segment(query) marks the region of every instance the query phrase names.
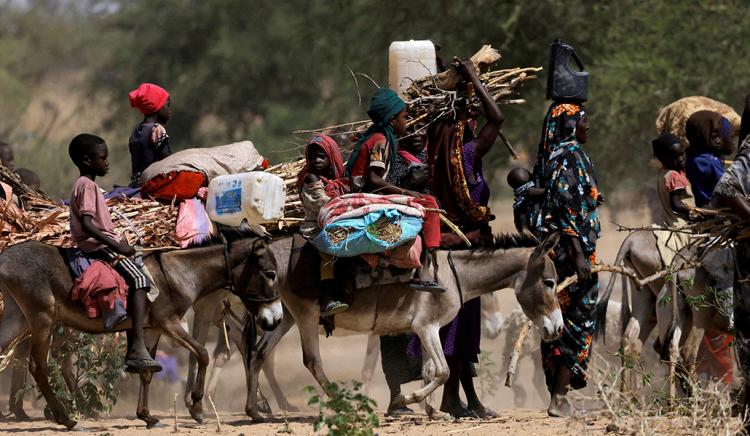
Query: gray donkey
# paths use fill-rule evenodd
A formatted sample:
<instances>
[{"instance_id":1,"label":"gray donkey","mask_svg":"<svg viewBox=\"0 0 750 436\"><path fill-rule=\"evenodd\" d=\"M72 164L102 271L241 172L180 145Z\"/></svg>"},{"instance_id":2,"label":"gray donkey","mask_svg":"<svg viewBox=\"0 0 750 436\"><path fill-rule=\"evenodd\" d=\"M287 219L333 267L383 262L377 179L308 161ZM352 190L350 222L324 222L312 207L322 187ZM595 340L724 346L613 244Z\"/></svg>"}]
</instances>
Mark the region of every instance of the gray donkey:
<instances>
[{"instance_id":1,"label":"gray donkey","mask_svg":"<svg viewBox=\"0 0 750 436\"><path fill-rule=\"evenodd\" d=\"M281 322L282 310L276 286L275 259L267 249L268 242L265 238L245 237L230 244L226 257L222 244L169 252L147 257L144 261L160 291L159 297L148 308L145 333L148 347L154 356L161 333L165 333L189 351L198 360L198 373L191 393L192 403L189 408L191 416L201 423L205 374L209 359L207 350L181 327L180 320L195 301L226 286L229 270L236 279L238 294L258 317L258 323L266 330L274 329ZM4 354L22 338L30 334L31 354L29 368L57 423L73 428L77 423L71 419L49 385L47 359L52 328L56 323L90 333L107 333L101 319L89 319L79 303L70 301L69 294L73 284L69 271L58 248L37 242L26 242L6 249L0 256L0 288L6 300L5 312L0 322L0 353ZM137 414L150 428L159 421L148 410L148 392L152 373L140 373L141 386ZM130 319L116 326L116 332L130 328Z\"/></svg>"},{"instance_id":2,"label":"gray donkey","mask_svg":"<svg viewBox=\"0 0 750 436\"><path fill-rule=\"evenodd\" d=\"M525 313L540 328L543 340L552 340L560 336L563 329L563 321L556 294L557 277L553 263L547 255L560 239L556 233L540 244L536 239L516 235L497 237L493 247L468 250L438 250L437 255L438 279L448 292L437 294L413 291L407 284L380 285L358 290L348 311L335 315L336 327L366 334L388 335L413 331L419 336L423 349L425 386L413 393L397 399L403 405L422 401L449 378L449 369L443 353L438 330L455 318L461 306L461 299L467 301L498 289L512 288ZM249 400L245 412L256 421L263 421L257 405L258 380L259 372L282 337L296 321L300 331L304 364L323 388L330 383L323 370L319 349L319 308L315 299L301 297L293 293L290 284L300 278L290 276L288 265L292 247L291 237L272 242L269 246L277 261L278 283L285 309L292 317L283 316L280 328L262 334L250 363ZM435 411L428 407L428 414Z\"/></svg>"}]
</instances>

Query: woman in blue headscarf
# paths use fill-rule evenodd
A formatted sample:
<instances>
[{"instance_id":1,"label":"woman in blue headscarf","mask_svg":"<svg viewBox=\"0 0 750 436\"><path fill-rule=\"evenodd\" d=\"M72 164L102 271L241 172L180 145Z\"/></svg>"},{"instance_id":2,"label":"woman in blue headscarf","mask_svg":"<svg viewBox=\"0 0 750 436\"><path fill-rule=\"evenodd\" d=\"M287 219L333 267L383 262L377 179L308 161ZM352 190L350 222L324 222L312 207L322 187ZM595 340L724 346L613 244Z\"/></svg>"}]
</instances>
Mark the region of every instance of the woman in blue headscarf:
<instances>
[{"instance_id":1,"label":"woman in blue headscarf","mask_svg":"<svg viewBox=\"0 0 750 436\"><path fill-rule=\"evenodd\" d=\"M351 178L352 190L381 194L399 194L415 197L422 206L432 209L437 209L438 205L434 197L398 187L385 181L390 169L396 158L398 138L406 135L407 121L406 104L394 91L386 88L380 88L373 95L368 113L373 123L357 142L346 166L347 173ZM430 256L423 256L422 263L423 267L419 275L419 279L412 282L411 286L418 290L443 292L436 280L436 268L431 268L429 264L434 264L432 253L440 244L440 224L439 215L434 212L426 212L422 230L424 236L425 254L430 253ZM429 269L434 270L430 278Z\"/></svg>"},{"instance_id":2,"label":"woman in blue headscarf","mask_svg":"<svg viewBox=\"0 0 750 436\"><path fill-rule=\"evenodd\" d=\"M578 274L578 282L558 293L565 328L559 340L540 344L547 387L552 396L548 410L549 416L567 416L573 412L566 395L570 389L580 389L586 386L586 376L592 339L595 330L594 311L596 307L599 285L597 274L591 272L591 268L596 262L596 244L600 231L600 226L597 208L601 201L593 166L582 146L587 140L588 124L587 115L580 104L554 103L547 115L534 176L537 186L545 188L548 193L539 213L534 219L531 226L540 237L551 232L562 232L562 237L552 256L560 281L574 274Z\"/></svg>"}]
</instances>

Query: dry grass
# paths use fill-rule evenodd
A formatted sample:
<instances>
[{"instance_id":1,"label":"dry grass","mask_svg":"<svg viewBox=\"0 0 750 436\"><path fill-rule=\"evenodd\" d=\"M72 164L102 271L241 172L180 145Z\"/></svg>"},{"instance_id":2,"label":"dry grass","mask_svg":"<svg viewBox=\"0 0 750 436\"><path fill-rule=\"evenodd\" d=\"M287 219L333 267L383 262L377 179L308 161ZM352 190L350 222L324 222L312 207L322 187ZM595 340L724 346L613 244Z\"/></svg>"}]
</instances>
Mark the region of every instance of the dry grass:
<instances>
[{"instance_id":1,"label":"dry grass","mask_svg":"<svg viewBox=\"0 0 750 436\"><path fill-rule=\"evenodd\" d=\"M392 244L397 242L401 239L402 231L401 226L397 223L392 222L389 218L384 216L379 219L367 227L367 232L382 241ZM332 244L338 244L346 239L353 230L353 229L346 227L335 227L337 228L325 230Z\"/></svg>"},{"instance_id":2,"label":"dry grass","mask_svg":"<svg viewBox=\"0 0 750 436\"><path fill-rule=\"evenodd\" d=\"M591 374L591 382L596 388L596 396L587 398L580 395L578 399L602 405L599 413L602 418L612 421L607 430L618 434L663 435L685 434L696 435L728 435L745 434L741 417L736 414L736 392L731 386L719 381L707 381L691 378L685 382L692 395L674 399L670 401L665 391L652 387L668 384L666 379L655 380L651 374L636 371L643 379L645 385L652 388L634 394L621 392L620 388L623 372L631 369L620 368L613 371L603 358L595 356L597 371Z\"/></svg>"}]
</instances>

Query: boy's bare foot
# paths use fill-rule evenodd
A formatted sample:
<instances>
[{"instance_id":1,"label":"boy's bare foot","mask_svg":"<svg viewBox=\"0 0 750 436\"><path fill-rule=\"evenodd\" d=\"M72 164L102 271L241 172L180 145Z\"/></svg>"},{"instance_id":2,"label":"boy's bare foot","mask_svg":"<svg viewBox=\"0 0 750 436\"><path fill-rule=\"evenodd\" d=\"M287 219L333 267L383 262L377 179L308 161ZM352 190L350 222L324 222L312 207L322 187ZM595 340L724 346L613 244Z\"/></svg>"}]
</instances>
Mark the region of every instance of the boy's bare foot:
<instances>
[{"instance_id":1,"label":"boy's bare foot","mask_svg":"<svg viewBox=\"0 0 750 436\"><path fill-rule=\"evenodd\" d=\"M553 394L547 411L549 417L568 417L573 416L574 411L572 405L566 396L559 395L557 394Z\"/></svg>"}]
</instances>

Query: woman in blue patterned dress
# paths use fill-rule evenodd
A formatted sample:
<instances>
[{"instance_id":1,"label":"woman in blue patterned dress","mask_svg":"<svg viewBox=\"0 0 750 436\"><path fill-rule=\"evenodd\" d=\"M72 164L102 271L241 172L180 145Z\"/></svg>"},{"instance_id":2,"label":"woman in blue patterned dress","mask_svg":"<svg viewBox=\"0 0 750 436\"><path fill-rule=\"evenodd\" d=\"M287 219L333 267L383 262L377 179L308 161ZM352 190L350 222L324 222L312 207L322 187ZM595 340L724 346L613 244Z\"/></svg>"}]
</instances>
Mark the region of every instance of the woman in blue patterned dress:
<instances>
[{"instance_id":1,"label":"woman in blue patterned dress","mask_svg":"<svg viewBox=\"0 0 750 436\"><path fill-rule=\"evenodd\" d=\"M596 262L596 241L599 237L600 227L597 207L602 202L593 166L582 146L587 141L588 121L584 108L579 104L553 103L547 116L534 176L538 183L547 190L547 195L539 213L533 218L532 227L540 236L552 232L562 232L561 242L554 251L553 256L559 279L578 274L578 282L558 294L565 327L561 338L541 346L546 383L552 397L547 413L551 416L567 416L573 412L567 397L568 390L585 388L587 370L592 338L595 330L594 314L599 286L597 274L591 272L591 268Z\"/></svg>"}]
</instances>

